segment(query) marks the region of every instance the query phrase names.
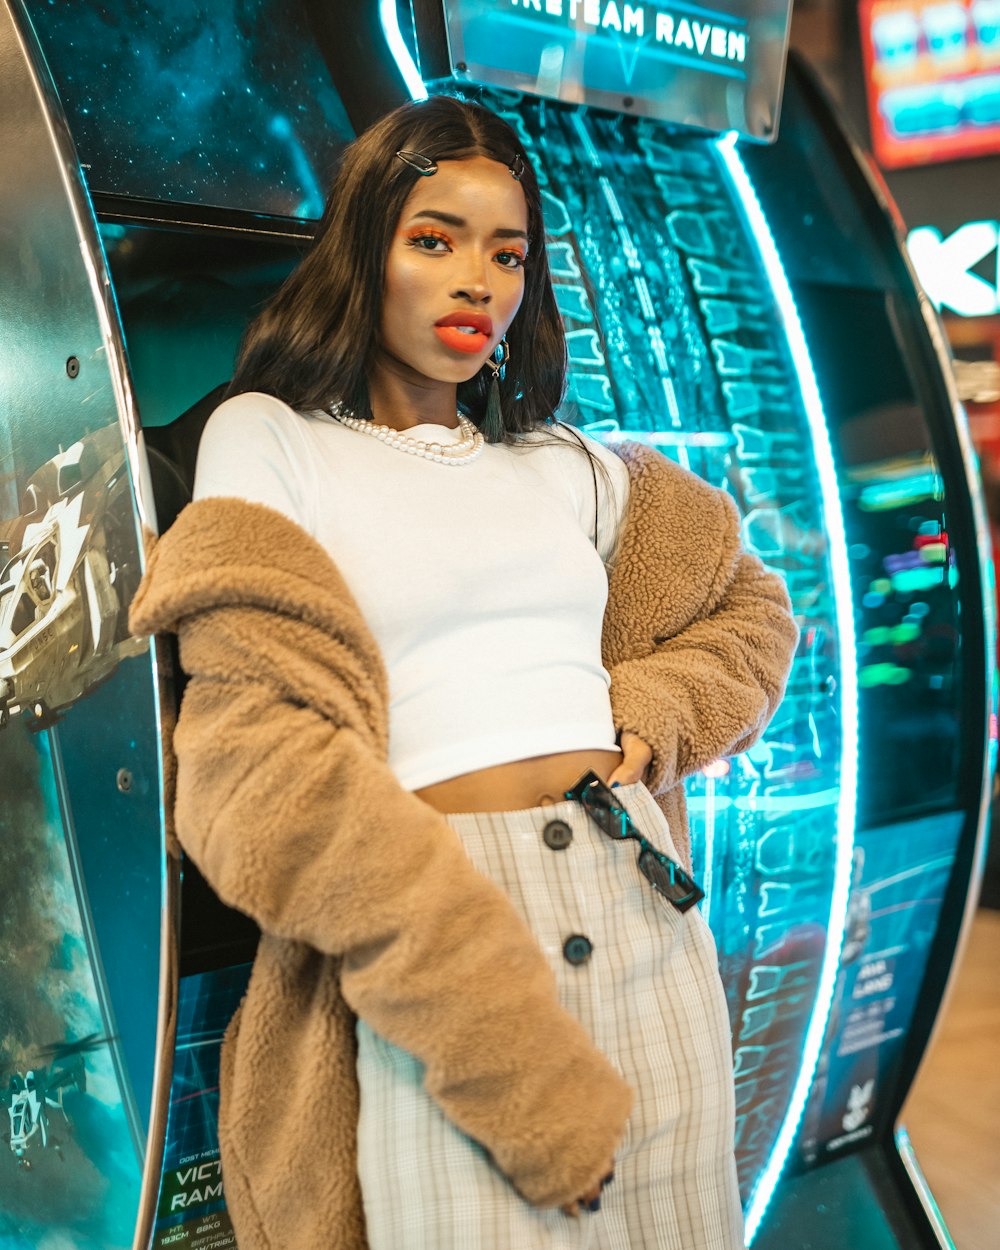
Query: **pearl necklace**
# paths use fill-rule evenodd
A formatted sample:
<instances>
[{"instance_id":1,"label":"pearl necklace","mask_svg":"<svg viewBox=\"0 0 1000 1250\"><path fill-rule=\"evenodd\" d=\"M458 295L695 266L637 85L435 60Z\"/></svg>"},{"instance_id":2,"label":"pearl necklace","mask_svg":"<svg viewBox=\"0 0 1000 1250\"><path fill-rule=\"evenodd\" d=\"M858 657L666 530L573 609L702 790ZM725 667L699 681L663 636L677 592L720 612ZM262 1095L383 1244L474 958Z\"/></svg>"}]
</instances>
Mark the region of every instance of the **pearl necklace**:
<instances>
[{"instance_id":1,"label":"pearl necklace","mask_svg":"<svg viewBox=\"0 0 1000 1250\"><path fill-rule=\"evenodd\" d=\"M388 426L377 424L372 420L358 418L347 414L335 405L329 410L334 419L349 428L368 435L400 451L441 464L462 465L470 463L480 455L485 445L485 439L474 423L461 413L457 414L458 427L461 432L461 439L455 444L443 444L435 442L427 442L410 437Z\"/></svg>"}]
</instances>

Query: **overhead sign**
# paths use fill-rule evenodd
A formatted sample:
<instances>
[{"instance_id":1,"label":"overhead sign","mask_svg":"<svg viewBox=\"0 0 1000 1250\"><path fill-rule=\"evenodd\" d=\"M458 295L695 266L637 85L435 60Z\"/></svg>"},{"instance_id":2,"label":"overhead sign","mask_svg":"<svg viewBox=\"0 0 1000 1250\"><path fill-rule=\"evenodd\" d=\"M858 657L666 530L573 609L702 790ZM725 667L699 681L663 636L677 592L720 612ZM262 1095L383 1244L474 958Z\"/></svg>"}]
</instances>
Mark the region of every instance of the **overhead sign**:
<instances>
[{"instance_id":1,"label":"overhead sign","mask_svg":"<svg viewBox=\"0 0 1000 1250\"><path fill-rule=\"evenodd\" d=\"M1000 312L1000 282L998 278L997 251L1000 240L1000 224L995 219L965 223L946 237L935 227L927 226L914 229L908 235L907 248L918 277L926 293L938 308L969 317L994 315ZM989 278L981 276L983 265L991 256L994 260L989 269Z\"/></svg>"},{"instance_id":2,"label":"overhead sign","mask_svg":"<svg viewBox=\"0 0 1000 1250\"><path fill-rule=\"evenodd\" d=\"M1000 6L993 0L862 0L859 11L873 149L879 164L888 169L1000 152Z\"/></svg>"},{"instance_id":3,"label":"overhead sign","mask_svg":"<svg viewBox=\"0 0 1000 1250\"><path fill-rule=\"evenodd\" d=\"M761 141L775 138L786 52L791 0L729 0L709 6L650 0L444 0L452 70L456 77L575 103L583 103L713 131L734 131Z\"/></svg>"}]
</instances>

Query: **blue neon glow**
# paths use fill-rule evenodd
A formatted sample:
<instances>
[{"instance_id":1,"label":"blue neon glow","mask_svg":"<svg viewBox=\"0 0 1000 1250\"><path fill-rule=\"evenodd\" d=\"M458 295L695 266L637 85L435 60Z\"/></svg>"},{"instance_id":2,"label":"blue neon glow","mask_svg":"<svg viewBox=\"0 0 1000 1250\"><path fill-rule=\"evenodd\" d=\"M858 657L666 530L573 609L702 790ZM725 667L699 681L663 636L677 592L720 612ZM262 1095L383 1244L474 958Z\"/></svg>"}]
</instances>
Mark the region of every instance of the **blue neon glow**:
<instances>
[{"instance_id":1,"label":"blue neon glow","mask_svg":"<svg viewBox=\"0 0 1000 1250\"><path fill-rule=\"evenodd\" d=\"M396 0L379 0L379 17L384 36L412 100L424 100L429 97L416 65L402 36L399 25Z\"/></svg>"},{"instance_id":2,"label":"blue neon glow","mask_svg":"<svg viewBox=\"0 0 1000 1250\"><path fill-rule=\"evenodd\" d=\"M839 803L842 786L835 789L827 789L811 793L800 793L784 796L745 794L732 796L716 795L712 802L716 811L721 812L727 808L770 815L793 811L799 812L834 806ZM706 800L696 795L688 795L686 801L689 812L706 810Z\"/></svg>"},{"instance_id":3,"label":"blue neon glow","mask_svg":"<svg viewBox=\"0 0 1000 1250\"><path fill-rule=\"evenodd\" d=\"M746 1240L750 1246L757 1232L793 1142L805 1106L824 1035L833 995L843 940L851 878L858 780L858 697L856 643L845 528L839 500L839 489L827 424L803 329L775 242L749 176L736 149L736 135L726 135L716 145L724 167L735 189L779 311L790 354L794 361L811 437L820 490L825 530L829 539L829 554L840 655L840 707L842 734L839 793L837 797L836 858L826 946L814 1005L789 1106L769 1158L757 1180L746 1211Z\"/></svg>"},{"instance_id":4,"label":"blue neon glow","mask_svg":"<svg viewBox=\"0 0 1000 1250\"><path fill-rule=\"evenodd\" d=\"M705 806L705 832L704 865L702 885L705 896L700 906L704 920L709 924L714 887L715 834L716 820L715 793L715 780L709 776L706 783Z\"/></svg>"}]
</instances>

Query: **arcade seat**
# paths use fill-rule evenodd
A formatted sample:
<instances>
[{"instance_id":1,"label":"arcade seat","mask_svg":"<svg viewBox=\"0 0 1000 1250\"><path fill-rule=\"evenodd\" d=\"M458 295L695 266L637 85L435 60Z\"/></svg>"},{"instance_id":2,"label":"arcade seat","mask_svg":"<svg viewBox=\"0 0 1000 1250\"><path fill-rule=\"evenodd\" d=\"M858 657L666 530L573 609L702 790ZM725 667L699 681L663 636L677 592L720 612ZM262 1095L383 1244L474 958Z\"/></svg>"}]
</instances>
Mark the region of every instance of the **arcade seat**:
<instances>
[{"instance_id":1,"label":"arcade seat","mask_svg":"<svg viewBox=\"0 0 1000 1250\"><path fill-rule=\"evenodd\" d=\"M203 431L212 412L222 402L228 382L216 386L169 424L143 427L143 433L153 485L154 499L160 532L165 532L173 523L180 511L192 498L198 449Z\"/></svg>"},{"instance_id":2,"label":"arcade seat","mask_svg":"<svg viewBox=\"0 0 1000 1250\"><path fill-rule=\"evenodd\" d=\"M193 862L185 854L182 865L179 971L181 976L252 961L260 936L258 927L250 918L222 903ZM209 392L169 424L144 428L144 436L160 533L164 533L192 498L198 445L209 416L222 401L227 383L223 383ZM175 638L171 640L175 694L179 710L186 679L180 667Z\"/></svg>"}]
</instances>

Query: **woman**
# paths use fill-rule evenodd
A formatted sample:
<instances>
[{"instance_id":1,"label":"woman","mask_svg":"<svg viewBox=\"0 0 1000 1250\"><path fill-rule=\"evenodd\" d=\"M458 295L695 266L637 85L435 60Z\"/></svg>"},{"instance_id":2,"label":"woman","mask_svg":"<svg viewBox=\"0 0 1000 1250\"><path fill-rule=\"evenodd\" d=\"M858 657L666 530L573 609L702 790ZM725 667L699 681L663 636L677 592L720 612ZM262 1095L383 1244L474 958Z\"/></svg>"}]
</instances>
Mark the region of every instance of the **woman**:
<instances>
[{"instance_id":1,"label":"woman","mask_svg":"<svg viewBox=\"0 0 1000 1250\"><path fill-rule=\"evenodd\" d=\"M779 700L796 635L781 583L739 549L737 515L727 498L647 449L623 447L618 457L551 421L565 375L565 343L546 267L538 183L516 135L490 112L449 99L434 99L390 113L349 149L312 251L249 331L228 399L209 421L199 454L196 499L158 545L132 611L135 629L177 631L189 682L176 732L178 837L224 900L255 917L263 934L249 990L224 1044L220 1133L227 1195L240 1246L463 1250L475 1247L730 1250L743 1245L733 1157L733 1101L728 1024L712 941L679 858L687 851L680 778L721 754L741 750L760 732Z\"/></svg>"}]
</instances>

